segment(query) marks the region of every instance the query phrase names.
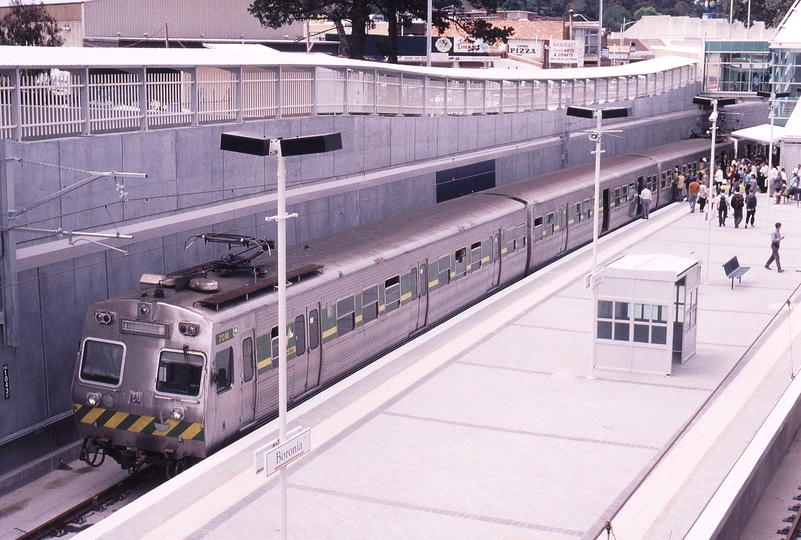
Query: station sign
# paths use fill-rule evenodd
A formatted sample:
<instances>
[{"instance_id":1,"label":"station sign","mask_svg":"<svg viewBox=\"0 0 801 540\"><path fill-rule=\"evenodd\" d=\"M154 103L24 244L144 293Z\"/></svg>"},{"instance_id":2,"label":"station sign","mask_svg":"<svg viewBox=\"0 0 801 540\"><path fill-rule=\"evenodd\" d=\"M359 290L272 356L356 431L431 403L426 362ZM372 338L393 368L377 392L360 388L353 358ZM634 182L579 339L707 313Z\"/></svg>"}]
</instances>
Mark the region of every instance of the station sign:
<instances>
[{"instance_id":1,"label":"station sign","mask_svg":"<svg viewBox=\"0 0 801 540\"><path fill-rule=\"evenodd\" d=\"M281 444L278 438L274 440L254 452L254 466L257 474L265 469L267 477L271 475L282 468L297 460L297 459L311 450L311 436L310 429L308 428L301 431L296 429L289 433L286 442Z\"/></svg>"}]
</instances>

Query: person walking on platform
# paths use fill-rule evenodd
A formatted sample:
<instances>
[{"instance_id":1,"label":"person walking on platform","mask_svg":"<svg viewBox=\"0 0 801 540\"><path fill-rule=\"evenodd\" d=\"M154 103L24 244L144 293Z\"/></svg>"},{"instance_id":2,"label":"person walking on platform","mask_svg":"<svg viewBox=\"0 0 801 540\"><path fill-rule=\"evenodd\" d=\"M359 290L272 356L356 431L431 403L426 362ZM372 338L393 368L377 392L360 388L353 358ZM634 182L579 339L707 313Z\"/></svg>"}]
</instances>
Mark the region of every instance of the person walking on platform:
<instances>
[{"instance_id":1,"label":"person walking on platform","mask_svg":"<svg viewBox=\"0 0 801 540\"><path fill-rule=\"evenodd\" d=\"M785 271L781 268L779 252L780 242L786 237L780 233L780 231L782 224L779 222L775 222L775 229L771 236L771 247L772 253L765 266L765 268L771 270L770 264L775 261L777 266L778 272L781 273Z\"/></svg>"},{"instance_id":2,"label":"person walking on platform","mask_svg":"<svg viewBox=\"0 0 801 540\"><path fill-rule=\"evenodd\" d=\"M755 189L752 187L749 193L745 198L746 216L745 221L745 228L747 228L750 221L751 226L754 227L754 223L755 215L757 204L757 198L755 194Z\"/></svg>"},{"instance_id":3,"label":"person walking on platform","mask_svg":"<svg viewBox=\"0 0 801 540\"><path fill-rule=\"evenodd\" d=\"M700 192L700 185L695 179L688 185L688 202L692 213L696 212L695 211L695 207L699 192Z\"/></svg>"},{"instance_id":4,"label":"person walking on platform","mask_svg":"<svg viewBox=\"0 0 801 540\"><path fill-rule=\"evenodd\" d=\"M701 212L704 212L709 194L709 188L707 188L705 181L700 183L698 198L698 202Z\"/></svg>"},{"instance_id":5,"label":"person walking on platform","mask_svg":"<svg viewBox=\"0 0 801 540\"><path fill-rule=\"evenodd\" d=\"M718 196L717 201L717 205L719 221L719 227L724 226L727 218L728 212L728 203L726 195L723 191Z\"/></svg>"},{"instance_id":6,"label":"person walking on platform","mask_svg":"<svg viewBox=\"0 0 801 540\"><path fill-rule=\"evenodd\" d=\"M735 192L731 197L730 203L733 210L733 216L734 220L735 228L739 228L739 225L742 220L743 216L743 210L745 203L743 195L739 192Z\"/></svg>"},{"instance_id":7,"label":"person walking on platform","mask_svg":"<svg viewBox=\"0 0 801 540\"><path fill-rule=\"evenodd\" d=\"M641 191L640 194L641 212L643 219L649 219L649 213L651 200L652 196L650 191L646 185Z\"/></svg>"}]
</instances>

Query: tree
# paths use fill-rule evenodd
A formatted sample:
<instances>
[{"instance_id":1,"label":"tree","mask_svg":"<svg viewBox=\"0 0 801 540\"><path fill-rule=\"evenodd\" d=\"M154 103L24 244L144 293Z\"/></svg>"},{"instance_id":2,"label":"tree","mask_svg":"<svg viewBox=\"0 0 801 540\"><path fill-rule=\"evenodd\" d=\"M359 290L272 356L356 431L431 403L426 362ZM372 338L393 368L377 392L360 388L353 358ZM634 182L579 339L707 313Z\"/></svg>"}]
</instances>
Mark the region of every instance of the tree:
<instances>
[{"instance_id":1,"label":"tree","mask_svg":"<svg viewBox=\"0 0 801 540\"><path fill-rule=\"evenodd\" d=\"M787 12L789 11L793 4L793 0L766 0L761 2L751 1L751 7L750 20L752 25L756 21L764 21L767 27L775 27L779 25ZM733 18L746 24L748 21L748 4L747 0L734 0ZM730 4L724 2L721 11L728 17Z\"/></svg>"},{"instance_id":2,"label":"tree","mask_svg":"<svg viewBox=\"0 0 801 540\"><path fill-rule=\"evenodd\" d=\"M397 62L397 40L399 25L407 24L414 18L426 19L427 0L254 0L247 10L258 19L263 26L277 28L297 20L303 20L323 15L333 22L346 56L356 59L363 59L366 29L371 12L377 11L383 14L388 22L388 40L387 55L391 62ZM442 32L451 24L467 35L493 43L507 40L514 30L510 28L498 28L482 19L463 19L456 16L461 5L461 0L434 0L433 25ZM497 12L502 0L472 0L471 5L490 14ZM347 34L345 30L345 22L350 22L351 33Z\"/></svg>"},{"instance_id":3,"label":"tree","mask_svg":"<svg viewBox=\"0 0 801 540\"><path fill-rule=\"evenodd\" d=\"M259 20L262 26L273 28L279 28L283 25L320 16L326 16L335 26L344 54L350 58L359 59L363 58L366 29L370 12L368 0L255 0L248 8L248 12ZM346 21L350 23L351 33L347 34L345 28Z\"/></svg>"},{"instance_id":4,"label":"tree","mask_svg":"<svg viewBox=\"0 0 801 540\"><path fill-rule=\"evenodd\" d=\"M58 23L46 10L42 4L22 4L22 0L11 0L11 10L0 20L0 45L43 46L57 47L63 45L63 39L60 34L60 28Z\"/></svg>"}]
</instances>

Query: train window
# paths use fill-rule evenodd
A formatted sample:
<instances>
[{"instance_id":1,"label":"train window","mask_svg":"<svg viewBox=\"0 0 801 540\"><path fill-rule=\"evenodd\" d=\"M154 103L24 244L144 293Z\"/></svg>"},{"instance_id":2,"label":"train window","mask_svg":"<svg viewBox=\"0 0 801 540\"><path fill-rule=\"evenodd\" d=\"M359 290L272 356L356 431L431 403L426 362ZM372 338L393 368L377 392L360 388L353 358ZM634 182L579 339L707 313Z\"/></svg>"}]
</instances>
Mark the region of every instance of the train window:
<instances>
[{"instance_id":1,"label":"train window","mask_svg":"<svg viewBox=\"0 0 801 540\"><path fill-rule=\"evenodd\" d=\"M526 245L526 238L525 231L526 229L525 224L521 224L516 227L515 231L516 241L516 249L523 249Z\"/></svg>"},{"instance_id":2,"label":"train window","mask_svg":"<svg viewBox=\"0 0 801 540\"><path fill-rule=\"evenodd\" d=\"M245 382L249 382L254 377L254 354L253 341L251 337L247 337L242 342L243 377ZM300 333L296 331L296 336Z\"/></svg>"},{"instance_id":3,"label":"train window","mask_svg":"<svg viewBox=\"0 0 801 540\"><path fill-rule=\"evenodd\" d=\"M362 291L362 303L363 307L362 309L363 323L368 323L378 318L378 286L377 285L367 288Z\"/></svg>"},{"instance_id":4,"label":"train window","mask_svg":"<svg viewBox=\"0 0 801 540\"><path fill-rule=\"evenodd\" d=\"M445 285L450 282L450 256L446 256L442 257L438 260L438 284L440 287Z\"/></svg>"},{"instance_id":5,"label":"train window","mask_svg":"<svg viewBox=\"0 0 801 540\"><path fill-rule=\"evenodd\" d=\"M409 273L409 278L411 291L410 292L410 298L415 300L418 296L417 271L417 267L413 267Z\"/></svg>"},{"instance_id":6,"label":"train window","mask_svg":"<svg viewBox=\"0 0 801 540\"><path fill-rule=\"evenodd\" d=\"M617 207L620 205L620 198L621 194L620 192L620 188L615 188L614 193L614 206Z\"/></svg>"},{"instance_id":7,"label":"train window","mask_svg":"<svg viewBox=\"0 0 801 540\"><path fill-rule=\"evenodd\" d=\"M543 236L549 236L553 234L554 230L554 215L555 214L551 213L546 215L545 231Z\"/></svg>"},{"instance_id":8,"label":"train window","mask_svg":"<svg viewBox=\"0 0 801 540\"><path fill-rule=\"evenodd\" d=\"M420 295L421 297L426 295L428 287L427 272L427 263L422 263L419 270L420 280Z\"/></svg>"},{"instance_id":9,"label":"train window","mask_svg":"<svg viewBox=\"0 0 801 540\"><path fill-rule=\"evenodd\" d=\"M319 343L319 326L318 309L313 310L309 311L309 350L314 350L318 347Z\"/></svg>"},{"instance_id":10,"label":"train window","mask_svg":"<svg viewBox=\"0 0 801 540\"><path fill-rule=\"evenodd\" d=\"M480 269L482 265L481 242L476 242L471 245L470 267L472 272L473 271Z\"/></svg>"},{"instance_id":11,"label":"train window","mask_svg":"<svg viewBox=\"0 0 801 540\"><path fill-rule=\"evenodd\" d=\"M515 250L515 231L513 227L512 229L508 229L504 230L504 238L506 246L506 256L511 255Z\"/></svg>"},{"instance_id":12,"label":"train window","mask_svg":"<svg viewBox=\"0 0 801 540\"><path fill-rule=\"evenodd\" d=\"M184 351L175 351L163 350L160 355L156 385L156 391L177 394L195 396L199 395L200 384L204 361L201 355Z\"/></svg>"},{"instance_id":13,"label":"train window","mask_svg":"<svg viewBox=\"0 0 801 540\"><path fill-rule=\"evenodd\" d=\"M215 356L215 370L214 368L217 392L220 393L230 389L233 383L234 368L233 347L228 347L217 352Z\"/></svg>"},{"instance_id":14,"label":"train window","mask_svg":"<svg viewBox=\"0 0 801 540\"><path fill-rule=\"evenodd\" d=\"M337 336L340 337L354 330L355 326L355 306L354 297L352 296L339 300L336 305L337 329Z\"/></svg>"},{"instance_id":15,"label":"train window","mask_svg":"<svg viewBox=\"0 0 801 540\"><path fill-rule=\"evenodd\" d=\"M668 172L663 170L662 175L661 188L664 189L667 187L667 176Z\"/></svg>"},{"instance_id":16,"label":"train window","mask_svg":"<svg viewBox=\"0 0 801 540\"><path fill-rule=\"evenodd\" d=\"M592 203L592 199L588 198L586 199L585 199L583 204L584 206L586 218L588 220L592 219L593 213Z\"/></svg>"},{"instance_id":17,"label":"train window","mask_svg":"<svg viewBox=\"0 0 801 540\"><path fill-rule=\"evenodd\" d=\"M454 278L457 279L466 275L467 264L466 257L466 248L461 248L455 252L454 257L455 262L454 269Z\"/></svg>"},{"instance_id":18,"label":"train window","mask_svg":"<svg viewBox=\"0 0 801 540\"><path fill-rule=\"evenodd\" d=\"M306 354L306 340L305 317L304 315L300 315L295 318L294 326L295 334L295 357Z\"/></svg>"},{"instance_id":19,"label":"train window","mask_svg":"<svg viewBox=\"0 0 801 540\"><path fill-rule=\"evenodd\" d=\"M576 203L575 202L575 207L574 214L575 212L577 222L581 222L583 219L581 204L580 202Z\"/></svg>"},{"instance_id":20,"label":"train window","mask_svg":"<svg viewBox=\"0 0 801 540\"><path fill-rule=\"evenodd\" d=\"M621 186L621 201L624 202L628 201L628 190L626 185L622 185L624 186Z\"/></svg>"},{"instance_id":21,"label":"train window","mask_svg":"<svg viewBox=\"0 0 801 540\"><path fill-rule=\"evenodd\" d=\"M537 241L544 236L543 217L541 216L535 218L534 223L533 241Z\"/></svg>"},{"instance_id":22,"label":"train window","mask_svg":"<svg viewBox=\"0 0 801 540\"><path fill-rule=\"evenodd\" d=\"M629 195L628 200L630 201L634 201L635 199L635 192L636 194L635 188L635 184L630 182L629 187Z\"/></svg>"},{"instance_id":23,"label":"train window","mask_svg":"<svg viewBox=\"0 0 801 540\"><path fill-rule=\"evenodd\" d=\"M120 383L123 362L125 354L125 344L91 339L87 339L84 343L80 376L82 380L86 380L115 386Z\"/></svg>"},{"instance_id":24,"label":"train window","mask_svg":"<svg viewBox=\"0 0 801 540\"><path fill-rule=\"evenodd\" d=\"M279 365L279 349L278 328L274 326L271 330L271 340L270 338L272 361L272 369L277 369Z\"/></svg>"},{"instance_id":25,"label":"train window","mask_svg":"<svg viewBox=\"0 0 801 540\"><path fill-rule=\"evenodd\" d=\"M388 313L397 309L400 305L400 276L395 276L385 281L385 312Z\"/></svg>"}]
</instances>

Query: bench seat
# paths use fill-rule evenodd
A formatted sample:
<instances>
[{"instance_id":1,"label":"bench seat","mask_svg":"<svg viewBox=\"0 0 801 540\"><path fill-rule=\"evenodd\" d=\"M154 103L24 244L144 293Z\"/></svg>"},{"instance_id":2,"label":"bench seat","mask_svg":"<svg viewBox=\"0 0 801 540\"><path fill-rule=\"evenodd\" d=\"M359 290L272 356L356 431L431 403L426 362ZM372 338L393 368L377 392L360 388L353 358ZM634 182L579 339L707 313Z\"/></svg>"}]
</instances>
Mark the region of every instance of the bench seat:
<instances>
[{"instance_id":1,"label":"bench seat","mask_svg":"<svg viewBox=\"0 0 801 540\"><path fill-rule=\"evenodd\" d=\"M726 273L727 277L731 279L731 288L733 289L734 281L735 277L741 283L742 275L746 273L751 267L746 267L740 266L737 256L735 256L723 265L724 271Z\"/></svg>"}]
</instances>

